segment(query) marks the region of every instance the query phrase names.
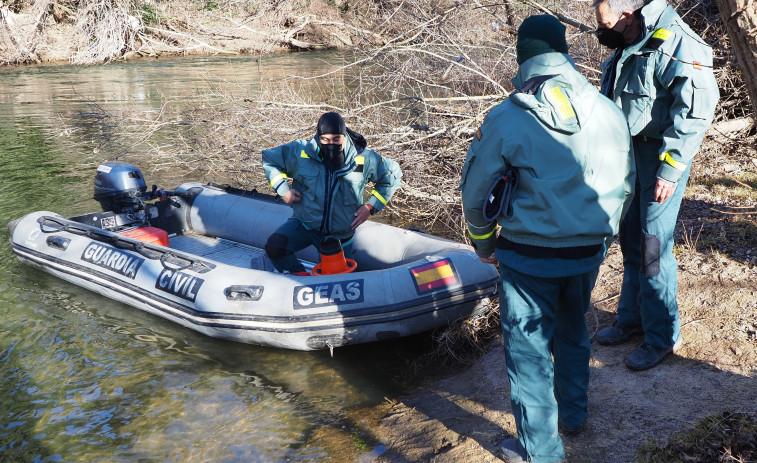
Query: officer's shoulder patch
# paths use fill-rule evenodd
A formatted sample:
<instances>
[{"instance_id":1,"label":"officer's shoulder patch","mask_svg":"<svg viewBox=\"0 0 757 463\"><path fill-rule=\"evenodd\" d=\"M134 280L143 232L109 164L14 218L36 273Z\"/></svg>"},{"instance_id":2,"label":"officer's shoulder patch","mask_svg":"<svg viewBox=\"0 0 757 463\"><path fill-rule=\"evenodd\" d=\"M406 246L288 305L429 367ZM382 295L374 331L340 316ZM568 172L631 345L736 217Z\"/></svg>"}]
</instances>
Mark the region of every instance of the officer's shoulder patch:
<instances>
[{"instance_id":1,"label":"officer's shoulder patch","mask_svg":"<svg viewBox=\"0 0 757 463\"><path fill-rule=\"evenodd\" d=\"M547 91L547 92L561 119L569 119L577 116L569 100L560 87L556 86Z\"/></svg>"},{"instance_id":2,"label":"officer's shoulder patch","mask_svg":"<svg viewBox=\"0 0 757 463\"><path fill-rule=\"evenodd\" d=\"M479 141L480 141L483 135L481 128L480 127L476 130L475 135L476 139Z\"/></svg>"},{"instance_id":3,"label":"officer's shoulder patch","mask_svg":"<svg viewBox=\"0 0 757 463\"><path fill-rule=\"evenodd\" d=\"M658 28L646 42L643 48L656 50L667 40L674 35L672 31L662 28Z\"/></svg>"}]
</instances>

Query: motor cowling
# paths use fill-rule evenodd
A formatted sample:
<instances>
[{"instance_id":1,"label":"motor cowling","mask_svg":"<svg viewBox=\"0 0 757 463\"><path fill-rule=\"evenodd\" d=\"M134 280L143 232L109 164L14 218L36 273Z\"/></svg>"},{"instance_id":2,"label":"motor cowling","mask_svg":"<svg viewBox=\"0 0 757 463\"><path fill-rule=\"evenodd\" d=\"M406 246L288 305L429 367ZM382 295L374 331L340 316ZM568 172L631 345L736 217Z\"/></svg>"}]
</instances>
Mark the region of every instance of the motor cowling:
<instances>
[{"instance_id":1,"label":"motor cowling","mask_svg":"<svg viewBox=\"0 0 757 463\"><path fill-rule=\"evenodd\" d=\"M107 162L98 166L94 182L94 199L99 202L104 212L113 212L117 214L125 212L136 212L143 208L140 197L145 196L147 186L140 170L132 165L120 162Z\"/></svg>"}]
</instances>

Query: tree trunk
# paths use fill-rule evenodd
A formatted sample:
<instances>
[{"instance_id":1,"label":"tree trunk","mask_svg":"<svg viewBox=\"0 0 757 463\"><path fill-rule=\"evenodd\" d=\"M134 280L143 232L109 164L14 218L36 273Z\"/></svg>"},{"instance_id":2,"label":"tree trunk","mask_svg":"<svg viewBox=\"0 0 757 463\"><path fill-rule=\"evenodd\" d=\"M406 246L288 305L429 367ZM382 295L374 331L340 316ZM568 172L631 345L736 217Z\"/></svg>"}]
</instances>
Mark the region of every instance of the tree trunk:
<instances>
[{"instance_id":1,"label":"tree trunk","mask_svg":"<svg viewBox=\"0 0 757 463\"><path fill-rule=\"evenodd\" d=\"M753 0L716 0L719 11L727 29L733 51L737 60L737 64L741 69L743 79L747 87L751 101L753 112L757 115L757 3Z\"/></svg>"}]
</instances>

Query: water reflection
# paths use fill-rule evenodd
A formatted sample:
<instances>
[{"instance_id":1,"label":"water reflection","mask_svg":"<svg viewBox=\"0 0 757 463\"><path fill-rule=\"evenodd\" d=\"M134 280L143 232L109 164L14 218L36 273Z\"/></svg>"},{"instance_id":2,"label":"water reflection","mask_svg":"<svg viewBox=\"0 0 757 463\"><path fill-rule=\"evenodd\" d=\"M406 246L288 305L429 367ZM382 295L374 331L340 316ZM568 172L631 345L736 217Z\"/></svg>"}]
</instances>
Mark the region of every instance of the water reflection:
<instances>
[{"instance_id":1,"label":"water reflection","mask_svg":"<svg viewBox=\"0 0 757 463\"><path fill-rule=\"evenodd\" d=\"M0 450L13 460L27 460L27 456L61 454L65 459L123 461L189 461L198 460L275 461L300 456L316 460L329 455L307 443L324 427L335 427L337 432L350 423L345 414L350 407L376 405L390 390L389 386L376 383L386 379L359 375L338 349L335 360L323 352L305 353L262 348L211 339L88 292L81 292L58 280L24 266L19 270L26 287L1 293L2 340L0 402L3 413Z\"/></svg>"},{"instance_id":2,"label":"water reflection","mask_svg":"<svg viewBox=\"0 0 757 463\"><path fill-rule=\"evenodd\" d=\"M99 66L79 67L57 64L17 67L0 67L0 82L3 90L0 94L0 105L5 110L20 114L40 116L59 111L66 111L72 107L85 108L90 104L107 105L141 102L152 105L152 109L158 109L162 98L199 99L207 89L209 82L232 82L242 90L253 90L291 75L312 76L321 74L344 62L346 55L331 52L325 53L307 53L264 56L169 58L111 63ZM26 104L34 107L25 109Z\"/></svg>"},{"instance_id":3,"label":"water reflection","mask_svg":"<svg viewBox=\"0 0 757 463\"><path fill-rule=\"evenodd\" d=\"M387 375L377 365L394 362L399 343L340 349L332 359L327 352L292 352L215 340L77 287L19 262L5 243L0 252L0 461L354 461L377 446L350 417L351 409L374 406L395 392ZM274 73L318 73L342 58L338 55L311 55L306 62L296 55L274 57L165 59L112 64L96 67L43 66L0 69L0 242L8 243L7 222L34 210L50 210L70 216L95 209L91 188L93 167L109 154L69 143L60 134L59 114L77 112L99 117L101 106L136 105L146 112L159 110L164 97L189 99L203 90L207 79L225 79L253 86ZM173 186L181 182L182 173L167 173L159 180Z\"/></svg>"}]
</instances>

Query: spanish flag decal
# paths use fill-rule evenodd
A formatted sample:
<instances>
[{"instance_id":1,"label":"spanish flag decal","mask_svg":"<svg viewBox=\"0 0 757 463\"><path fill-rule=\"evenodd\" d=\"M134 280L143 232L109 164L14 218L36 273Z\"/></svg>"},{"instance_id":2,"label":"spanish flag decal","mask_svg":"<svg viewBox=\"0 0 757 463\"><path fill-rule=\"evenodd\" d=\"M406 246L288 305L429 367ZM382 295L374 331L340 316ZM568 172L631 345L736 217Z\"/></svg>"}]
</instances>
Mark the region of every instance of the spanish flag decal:
<instances>
[{"instance_id":1,"label":"spanish flag decal","mask_svg":"<svg viewBox=\"0 0 757 463\"><path fill-rule=\"evenodd\" d=\"M417 290L419 294L427 293L432 291L457 285L459 281L451 261L448 259L441 260L410 269L411 274L414 278Z\"/></svg>"}]
</instances>

